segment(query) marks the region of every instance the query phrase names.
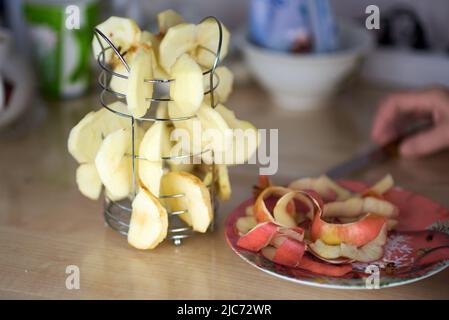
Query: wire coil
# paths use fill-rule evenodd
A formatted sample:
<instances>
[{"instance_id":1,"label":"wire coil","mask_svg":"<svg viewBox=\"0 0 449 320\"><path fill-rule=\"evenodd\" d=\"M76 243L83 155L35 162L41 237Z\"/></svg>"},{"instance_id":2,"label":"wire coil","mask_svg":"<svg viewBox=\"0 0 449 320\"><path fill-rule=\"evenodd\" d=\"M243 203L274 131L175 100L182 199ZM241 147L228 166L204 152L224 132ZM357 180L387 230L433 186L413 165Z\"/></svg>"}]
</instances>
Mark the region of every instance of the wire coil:
<instances>
[{"instance_id":1,"label":"wire coil","mask_svg":"<svg viewBox=\"0 0 449 320\"><path fill-rule=\"evenodd\" d=\"M136 195L138 189L136 164L136 160L147 160L136 153L136 127L142 122L151 122L164 121L171 122L188 120L197 116L195 115L173 118L163 118L156 116L146 115L140 118L136 118L129 114L111 108L108 99L126 99L126 94L113 90L110 86L111 77L116 77L127 80L129 75L119 73L115 71L106 63L105 59L107 50L112 50L123 65L129 74L130 68L123 55L106 35L96 27L94 31L96 39L100 45L101 49L97 57L97 62L101 69L98 82L102 90L100 94L100 100L102 107L118 116L129 118L132 131L132 153L128 156L132 157L132 191L131 198L115 201L110 199L106 194L104 204L104 218L106 223L114 230L120 234L126 236L129 229L129 225L132 209L131 204L133 199ZM215 71L220 62L220 58L222 42L222 27L220 21L212 15L203 19L200 23L206 20L211 19L216 22L218 29L218 40L216 53L204 47L200 48L206 50L215 57L213 64L209 69L203 72L203 76L209 76L209 88L204 91L204 95L210 94L210 104L214 109L218 103L218 100L213 93L219 84L220 80ZM168 233L167 238L173 241L175 245L180 245L183 239L193 236L195 233L190 226L186 226L178 217L179 215L187 212L186 210L170 211L167 210L169 221ZM208 187L211 194L212 208L214 215L218 209L218 202L215 195L215 188L216 174L213 162L210 166L212 177L212 181ZM214 152L208 149L196 154L191 154L168 156L161 157L161 161L178 160L189 158L201 157L205 153ZM169 85L176 79L145 79L144 82L160 85ZM169 97L162 96L147 98L147 102L167 103L172 100ZM185 194L171 194L167 195L160 195L158 199L165 199L183 197ZM213 231L215 218L208 229ZM106 47L101 39L108 45Z\"/></svg>"}]
</instances>

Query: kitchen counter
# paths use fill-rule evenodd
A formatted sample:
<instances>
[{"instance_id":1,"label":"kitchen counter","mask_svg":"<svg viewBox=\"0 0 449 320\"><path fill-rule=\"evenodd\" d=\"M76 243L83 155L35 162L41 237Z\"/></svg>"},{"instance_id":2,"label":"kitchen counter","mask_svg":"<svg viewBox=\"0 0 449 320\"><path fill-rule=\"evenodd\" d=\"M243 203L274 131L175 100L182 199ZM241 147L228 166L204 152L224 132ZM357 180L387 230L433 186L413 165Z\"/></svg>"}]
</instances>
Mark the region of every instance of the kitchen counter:
<instances>
[{"instance_id":1,"label":"kitchen counter","mask_svg":"<svg viewBox=\"0 0 449 320\"><path fill-rule=\"evenodd\" d=\"M75 182L76 161L68 154L66 145L69 131L89 109L99 105L97 93L85 98L63 102L50 102L45 122L24 136L0 137L0 298L74 298L125 299L129 298L160 299L357 299L425 299L449 298L449 269L417 283L389 289L356 291L325 289L299 285L275 278L252 267L235 255L225 242L223 224L228 213L251 194L251 187L256 181L259 168L255 165L244 165L230 169L233 192L231 200L220 205L215 232L188 239L179 248L168 241L151 251L139 251L130 247L125 238L104 225L101 201L90 201L78 192ZM377 102L388 91L357 83L352 89L341 94L330 108L306 113L291 113L274 107L264 92L253 84L235 90L228 104L240 118L249 119L259 128L279 128L279 169L275 182L284 183L297 177L315 175L344 160L367 146L371 121ZM388 172L392 173L398 185L423 194L449 207L449 151L419 160L394 160L358 173L353 177L373 181ZM80 290L66 289L66 268L70 264L80 268Z\"/></svg>"}]
</instances>

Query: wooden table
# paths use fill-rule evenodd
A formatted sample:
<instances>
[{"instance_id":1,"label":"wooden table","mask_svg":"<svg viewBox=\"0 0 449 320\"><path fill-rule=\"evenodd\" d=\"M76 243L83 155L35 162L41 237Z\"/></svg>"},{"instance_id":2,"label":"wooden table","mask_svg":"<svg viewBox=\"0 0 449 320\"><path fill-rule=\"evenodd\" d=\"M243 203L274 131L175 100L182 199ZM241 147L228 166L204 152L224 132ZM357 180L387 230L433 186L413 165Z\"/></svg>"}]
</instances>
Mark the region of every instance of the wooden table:
<instances>
[{"instance_id":1,"label":"wooden table","mask_svg":"<svg viewBox=\"0 0 449 320\"><path fill-rule=\"evenodd\" d=\"M68 154L66 145L69 129L93 106L98 105L98 96L94 93L90 97L62 103L51 103L45 123L22 137L9 137L0 139L1 156L0 161L0 298L92 298L229 299L361 299L380 299L449 298L449 269L415 284L383 290L359 291L320 289L287 282L273 277L255 269L236 256L227 245L223 233L223 222L229 212L249 196L258 173L257 165L245 165L231 169L233 196L229 202L221 204L216 231L187 240L178 248L168 241L153 251L139 251L130 247L124 238L105 226L102 214L102 203L88 200L79 193L75 184L75 162ZM252 84L236 90L229 102L239 117L251 119L259 128L279 128L279 169L277 182L283 182L300 176L317 174L350 156L368 143L370 124L375 104L387 91L359 85L340 95L329 109L303 113L286 112L274 107L265 93ZM391 171L399 185L418 192L449 206L449 152L420 160L401 160L377 166L356 176L363 179L374 180ZM77 290L66 290L67 265L77 265L80 269L81 288Z\"/></svg>"}]
</instances>

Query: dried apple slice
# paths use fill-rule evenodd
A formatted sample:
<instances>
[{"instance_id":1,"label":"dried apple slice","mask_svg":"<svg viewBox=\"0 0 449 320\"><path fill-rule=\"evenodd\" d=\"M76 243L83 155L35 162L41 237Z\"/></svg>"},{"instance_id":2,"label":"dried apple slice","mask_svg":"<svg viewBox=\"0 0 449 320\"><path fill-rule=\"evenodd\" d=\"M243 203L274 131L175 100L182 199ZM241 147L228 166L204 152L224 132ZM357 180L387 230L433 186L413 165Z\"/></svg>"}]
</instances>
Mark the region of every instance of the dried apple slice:
<instances>
[{"instance_id":1,"label":"dried apple slice","mask_svg":"<svg viewBox=\"0 0 449 320\"><path fill-rule=\"evenodd\" d=\"M201 122L202 132L202 150L212 150L215 154L212 160L212 153L208 152L202 154L203 160L207 163L211 163L217 159L222 160L217 155L228 151L232 143L232 132L223 117L215 109L204 103L199 108L197 116Z\"/></svg>"},{"instance_id":2,"label":"dried apple slice","mask_svg":"<svg viewBox=\"0 0 449 320\"><path fill-rule=\"evenodd\" d=\"M204 91L203 87L202 72L198 64L187 54L182 54L176 61L171 69L171 75L174 81L170 83L170 96L180 108L179 117L185 117L194 115L200 106L203 99L203 95Z\"/></svg>"},{"instance_id":3,"label":"dried apple slice","mask_svg":"<svg viewBox=\"0 0 449 320\"><path fill-rule=\"evenodd\" d=\"M103 32L119 51L122 53L128 50L139 39L141 31L135 22L131 19L112 16L102 23L96 26L96 28ZM97 58L101 51L101 46L96 37L93 37L92 43L93 51L95 58ZM115 54L112 49L108 49L105 53L105 63L111 63L112 58ZM108 48L109 46L105 40L100 35L99 37L103 47Z\"/></svg>"},{"instance_id":4,"label":"dried apple slice","mask_svg":"<svg viewBox=\"0 0 449 320\"><path fill-rule=\"evenodd\" d=\"M151 98L153 93L153 84L145 82L144 81L153 78L152 59L151 51L143 47L139 47L130 61L129 65L130 69L128 79L126 100L128 105L128 109L133 116L137 118L143 117L149 109L151 102L146 100L147 98Z\"/></svg>"},{"instance_id":5,"label":"dried apple slice","mask_svg":"<svg viewBox=\"0 0 449 320\"><path fill-rule=\"evenodd\" d=\"M230 110L221 104L218 104L215 109L222 117L233 131L233 135L230 149L223 155L224 161L222 162L229 165L236 164L242 164L244 163L253 156L257 149L260 141L257 129L249 122L237 119L233 111Z\"/></svg>"},{"instance_id":6,"label":"dried apple slice","mask_svg":"<svg viewBox=\"0 0 449 320\"><path fill-rule=\"evenodd\" d=\"M111 78L110 83L110 89L111 89L117 93L124 95L128 94L127 93L128 87L128 79L113 75ZM128 75L128 71L127 71L125 66L121 63L117 64L113 71L119 74L127 76Z\"/></svg>"},{"instance_id":7,"label":"dried apple slice","mask_svg":"<svg viewBox=\"0 0 449 320\"><path fill-rule=\"evenodd\" d=\"M228 170L226 165L222 165L218 164L217 166L216 164L216 169L218 178L217 182L218 190L217 194L219 199L222 201L225 201L229 199L231 195L231 186L229 178Z\"/></svg>"},{"instance_id":8,"label":"dried apple slice","mask_svg":"<svg viewBox=\"0 0 449 320\"><path fill-rule=\"evenodd\" d=\"M168 134L167 122L155 122L147 131L144 136L140 145L139 152L139 178L142 184L155 196L159 196L161 179L163 174L163 165L162 160L164 140Z\"/></svg>"},{"instance_id":9,"label":"dried apple slice","mask_svg":"<svg viewBox=\"0 0 449 320\"><path fill-rule=\"evenodd\" d=\"M157 15L157 18L159 29L160 34L163 35L167 33L168 29L175 26L185 22L181 15L180 15L176 12L173 10L169 9L161 12Z\"/></svg>"},{"instance_id":10,"label":"dried apple slice","mask_svg":"<svg viewBox=\"0 0 449 320\"><path fill-rule=\"evenodd\" d=\"M121 128L128 127L130 124L127 118L118 116L106 109L103 108L95 112L89 112L70 132L68 140L68 149L70 154L76 159L78 163L90 163L94 161L96 154L102 143L105 136L114 131ZM111 104L107 107L120 112L126 112L126 105L118 101Z\"/></svg>"},{"instance_id":11,"label":"dried apple slice","mask_svg":"<svg viewBox=\"0 0 449 320\"><path fill-rule=\"evenodd\" d=\"M166 238L168 227L168 218L166 210L159 202L159 200L147 190L145 188L141 188L132 203L132 211L128 234L128 243L135 248L145 250L154 248Z\"/></svg>"},{"instance_id":12,"label":"dried apple slice","mask_svg":"<svg viewBox=\"0 0 449 320\"><path fill-rule=\"evenodd\" d=\"M192 226L193 230L204 233L206 232L213 218L210 194L207 188L205 187L200 179L193 175L185 172L169 172L162 177L162 191L165 196L172 195L183 195L173 198L169 198L165 199L165 204L170 210L177 211L185 210L187 211L179 216L191 226Z\"/></svg>"},{"instance_id":13,"label":"dried apple slice","mask_svg":"<svg viewBox=\"0 0 449 320\"><path fill-rule=\"evenodd\" d=\"M214 97L214 103L218 102L222 103L226 102L229 96L232 91L234 76L228 68L224 66L220 66L215 69L215 73L218 77L219 81L218 85L216 85L216 78L214 75L214 81L213 85L216 86L215 90L213 91ZM204 84L204 88L210 89L210 75L208 74L203 77ZM204 98L206 102L210 104L211 98L211 93L207 93Z\"/></svg>"},{"instance_id":14,"label":"dried apple slice","mask_svg":"<svg viewBox=\"0 0 449 320\"><path fill-rule=\"evenodd\" d=\"M178 58L183 54L193 50L196 46L196 26L192 24L181 23L168 29L168 30L164 37L160 43L159 48L159 60L160 64L165 71L169 74L171 74L172 68Z\"/></svg>"},{"instance_id":15,"label":"dried apple slice","mask_svg":"<svg viewBox=\"0 0 449 320\"><path fill-rule=\"evenodd\" d=\"M105 186L114 197L119 198L127 197L131 193L132 187L132 159L129 155L131 146L131 130L126 128L111 132L104 140L99 149L95 159L95 163L100 179Z\"/></svg>"},{"instance_id":16,"label":"dried apple slice","mask_svg":"<svg viewBox=\"0 0 449 320\"><path fill-rule=\"evenodd\" d=\"M208 19L197 25L197 39L196 39L198 47L196 51L196 58L199 63L206 68L210 68L213 64L215 60L215 56L214 53L217 53L217 50L219 42L219 30L216 20ZM220 60L224 59L228 52L229 43L230 39L230 34L226 27L221 23L222 33L222 40L221 47Z\"/></svg>"},{"instance_id":17,"label":"dried apple slice","mask_svg":"<svg viewBox=\"0 0 449 320\"><path fill-rule=\"evenodd\" d=\"M79 166L76 171L76 182L81 193L85 196L93 200L97 200L101 194L102 184L95 166L93 163L86 163Z\"/></svg>"}]
</instances>

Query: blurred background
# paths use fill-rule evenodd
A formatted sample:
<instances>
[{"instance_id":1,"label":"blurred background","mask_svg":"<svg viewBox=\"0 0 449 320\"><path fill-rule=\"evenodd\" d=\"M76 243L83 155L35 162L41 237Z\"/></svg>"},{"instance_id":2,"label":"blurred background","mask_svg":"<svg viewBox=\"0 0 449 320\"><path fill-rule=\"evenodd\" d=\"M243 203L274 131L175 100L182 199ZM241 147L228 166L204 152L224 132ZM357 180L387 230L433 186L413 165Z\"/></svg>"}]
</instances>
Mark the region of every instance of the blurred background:
<instances>
[{"instance_id":1,"label":"blurred background","mask_svg":"<svg viewBox=\"0 0 449 320\"><path fill-rule=\"evenodd\" d=\"M253 83L269 95L271 107L297 112L329 105L335 95L361 81L382 87L397 88L414 88L436 84L449 85L449 34L446 29L449 15L449 2L444 0L378 0L374 1L356 0L192 0L114 0L110 1L92 0L65 1L43 0L2 0L0 4L1 13L0 52L1 81L0 92L0 130L11 134L11 126L18 125L27 129L37 126L45 119L48 106L63 100L65 105L76 104L77 98L95 95L98 90L95 79L97 67L90 50L93 27L111 15L125 16L135 19L141 28L156 32L156 14L170 7L182 14L187 21L198 22L205 16L214 15L224 22L232 34L231 49L225 63L235 74L234 87L238 89ZM63 25L70 10L70 5L76 5L80 12L80 25L72 31ZM374 4L378 9L379 28L368 30L366 24L371 12L366 12L368 6ZM302 7L296 14L291 14L291 6ZM25 113L32 120L22 119Z\"/></svg>"}]
</instances>

